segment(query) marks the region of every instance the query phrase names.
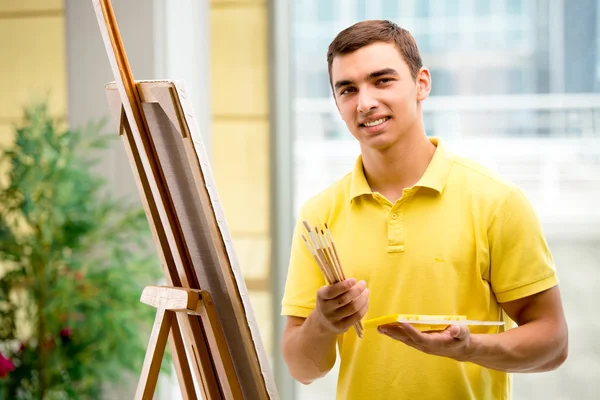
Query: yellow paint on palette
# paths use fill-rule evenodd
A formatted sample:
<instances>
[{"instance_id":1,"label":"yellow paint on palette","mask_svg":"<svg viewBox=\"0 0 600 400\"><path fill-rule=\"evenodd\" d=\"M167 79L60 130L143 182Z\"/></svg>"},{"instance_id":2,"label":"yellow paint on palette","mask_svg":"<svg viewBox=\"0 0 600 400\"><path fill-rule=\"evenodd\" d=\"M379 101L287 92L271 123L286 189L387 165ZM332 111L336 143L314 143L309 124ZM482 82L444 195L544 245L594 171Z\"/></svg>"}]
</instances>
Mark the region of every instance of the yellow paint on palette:
<instances>
[{"instance_id":1,"label":"yellow paint on palette","mask_svg":"<svg viewBox=\"0 0 600 400\"><path fill-rule=\"evenodd\" d=\"M371 329L383 325L393 323L400 321L406 321L421 331L442 330L455 321L462 321L466 320L466 316L460 315L427 315L405 314L392 314L390 315L384 316L363 321L363 325L365 329ZM449 324L440 323L440 321L447 321ZM437 321L434 325L430 321ZM419 323L418 321L423 321L423 323Z\"/></svg>"}]
</instances>

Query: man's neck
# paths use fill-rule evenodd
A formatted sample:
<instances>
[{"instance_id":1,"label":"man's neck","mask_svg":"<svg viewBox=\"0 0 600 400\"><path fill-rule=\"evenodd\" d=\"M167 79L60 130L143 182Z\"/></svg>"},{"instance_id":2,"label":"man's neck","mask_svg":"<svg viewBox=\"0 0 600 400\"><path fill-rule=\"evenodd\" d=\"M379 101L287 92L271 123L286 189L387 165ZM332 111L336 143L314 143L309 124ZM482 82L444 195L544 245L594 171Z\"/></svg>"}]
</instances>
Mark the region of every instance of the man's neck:
<instances>
[{"instance_id":1,"label":"man's neck","mask_svg":"<svg viewBox=\"0 0 600 400\"><path fill-rule=\"evenodd\" d=\"M404 189L414 186L424 174L435 152L436 148L423 132L408 134L397 142L391 147L382 151L370 149L363 149L362 153L363 165L365 176L373 192L379 192L392 202L401 197Z\"/></svg>"}]
</instances>

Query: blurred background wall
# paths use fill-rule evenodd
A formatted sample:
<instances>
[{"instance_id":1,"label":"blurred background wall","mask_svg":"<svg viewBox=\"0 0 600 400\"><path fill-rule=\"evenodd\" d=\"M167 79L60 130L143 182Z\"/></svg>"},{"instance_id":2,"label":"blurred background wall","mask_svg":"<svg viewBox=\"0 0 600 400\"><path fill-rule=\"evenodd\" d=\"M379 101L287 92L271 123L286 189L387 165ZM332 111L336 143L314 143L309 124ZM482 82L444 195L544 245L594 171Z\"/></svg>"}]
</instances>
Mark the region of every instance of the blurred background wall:
<instances>
[{"instance_id":1,"label":"blurred background wall","mask_svg":"<svg viewBox=\"0 0 600 400\"><path fill-rule=\"evenodd\" d=\"M600 346L596 338L600 332L594 295L600 273L600 213L597 206L600 196L600 0L202 0L112 0L135 79L183 79L191 94L220 194L266 348L272 360L282 399L334 399L336 371L310 386L294 384L281 361L278 346L283 320L279 315L280 296L285 275L291 225L302 202L350 170L358 150L343 124L330 97L325 56L327 46L338 31L361 19L389 18L414 33L433 79L433 90L423 109L428 134L443 137L454 151L482 162L521 185L539 212L558 266L571 336L571 358L555 373L515 376L515 399L596 399L600 394ZM0 146L10 143L25 103L47 93L53 114L63 116L74 126L109 115L103 85L113 80L90 0L0 0ZM116 141L97 171L109 179L113 193L139 199L121 141ZM176 380L162 380L157 398L179 398ZM137 379L132 377L131 387L117 389L127 398ZM115 135L114 121L109 120L104 134Z\"/></svg>"},{"instance_id":2,"label":"blurred background wall","mask_svg":"<svg viewBox=\"0 0 600 400\"><path fill-rule=\"evenodd\" d=\"M14 137L12 126L22 118L22 105L30 100L44 97L50 100L52 114L56 116L65 115L67 111L66 60L66 51L64 5L62 0L37 1L33 0L21 1L1 0L0 5L0 145L11 141Z\"/></svg>"}]
</instances>

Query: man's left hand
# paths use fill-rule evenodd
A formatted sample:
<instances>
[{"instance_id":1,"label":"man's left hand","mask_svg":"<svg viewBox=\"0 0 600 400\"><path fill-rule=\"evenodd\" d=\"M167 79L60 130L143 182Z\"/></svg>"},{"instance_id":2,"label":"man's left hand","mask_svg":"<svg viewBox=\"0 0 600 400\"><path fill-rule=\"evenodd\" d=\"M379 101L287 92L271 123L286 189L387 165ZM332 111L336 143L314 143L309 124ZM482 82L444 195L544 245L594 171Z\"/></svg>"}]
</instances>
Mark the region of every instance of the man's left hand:
<instances>
[{"instance_id":1,"label":"man's left hand","mask_svg":"<svg viewBox=\"0 0 600 400\"><path fill-rule=\"evenodd\" d=\"M428 354L451 358L460 361L467 361L471 350L471 335L468 327L463 325L452 325L441 331L434 331L422 332L418 330L410 324L402 323L385 324L377 328L379 332L404 343L416 349Z\"/></svg>"}]
</instances>

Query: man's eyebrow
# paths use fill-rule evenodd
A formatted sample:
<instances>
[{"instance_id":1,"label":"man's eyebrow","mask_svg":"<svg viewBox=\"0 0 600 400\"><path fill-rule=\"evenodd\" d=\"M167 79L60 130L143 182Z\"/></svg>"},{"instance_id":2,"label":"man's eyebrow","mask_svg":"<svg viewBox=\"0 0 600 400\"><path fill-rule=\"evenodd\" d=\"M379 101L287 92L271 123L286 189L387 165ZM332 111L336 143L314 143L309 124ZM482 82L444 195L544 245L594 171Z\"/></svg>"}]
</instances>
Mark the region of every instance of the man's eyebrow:
<instances>
[{"instance_id":1,"label":"man's eyebrow","mask_svg":"<svg viewBox=\"0 0 600 400\"><path fill-rule=\"evenodd\" d=\"M399 74L395 69L391 68L386 68L372 72L367 75L367 79L372 80L370 79L375 79L375 78L387 75L399 76ZM350 80L340 80L335 83L334 87L337 91L341 87L353 84L354 82Z\"/></svg>"},{"instance_id":2,"label":"man's eyebrow","mask_svg":"<svg viewBox=\"0 0 600 400\"><path fill-rule=\"evenodd\" d=\"M372 79L386 75L390 75L399 76L398 72L395 69L391 68L386 68L376 71L372 72L368 74L367 79Z\"/></svg>"},{"instance_id":3,"label":"man's eyebrow","mask_svg":"<svg viewBox=\"0 0 600 400\"><path fill-rule=\"evenodd\" d=\"M350 80L341 80L336 82L334 87L335 87L336 90L340 88L341 87L353 84L354 82Z\"/></svg>"}]
</instances>

